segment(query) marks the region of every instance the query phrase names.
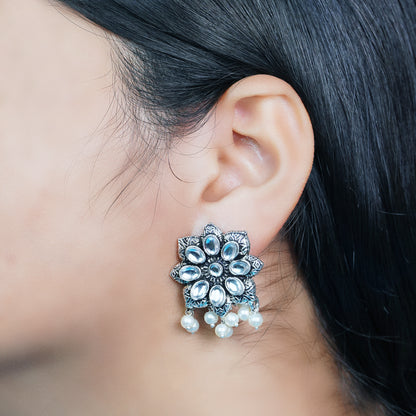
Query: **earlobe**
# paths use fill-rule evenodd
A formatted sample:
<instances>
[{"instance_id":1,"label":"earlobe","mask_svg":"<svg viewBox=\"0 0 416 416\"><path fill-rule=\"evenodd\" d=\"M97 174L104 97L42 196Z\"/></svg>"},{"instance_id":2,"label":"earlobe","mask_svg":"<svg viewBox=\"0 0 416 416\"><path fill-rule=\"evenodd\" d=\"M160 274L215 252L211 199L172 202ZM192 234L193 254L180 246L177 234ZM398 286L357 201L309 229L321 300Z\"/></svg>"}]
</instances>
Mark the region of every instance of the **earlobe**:
<instances>
[{"instance_id":1,"label":"earlobe","mask_svg":"<svg viewBox=\"0 0 416 416\"><path fill-rule=\"evenodd\" d=\"M227 229L246 229L253 243L253 252L258 253L268 246L288 218L300 197L312 166L314 145L312 128L308 114L300 98L290 85L275 77L264 75L257 75L245 79L237 83L224 94L216 109L216 119L220 120L215 129L212 147L216 151L215 166L216 175L201 189L200 212L204 220L208 219Z\"/></svg>"}]
</instances>

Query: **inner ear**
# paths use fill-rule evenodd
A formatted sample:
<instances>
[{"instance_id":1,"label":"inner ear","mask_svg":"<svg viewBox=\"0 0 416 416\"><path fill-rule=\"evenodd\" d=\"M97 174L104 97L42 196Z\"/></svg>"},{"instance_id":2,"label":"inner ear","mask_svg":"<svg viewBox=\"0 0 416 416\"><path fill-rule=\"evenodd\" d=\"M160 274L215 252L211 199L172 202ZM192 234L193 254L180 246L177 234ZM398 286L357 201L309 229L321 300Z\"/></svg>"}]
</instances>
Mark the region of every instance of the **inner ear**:
<instances>
[{"instance_id":1,"label":"inner ear","mask_svg":"<svg viewBox=\"0 0 416 416\"><path fill-rule=\"evenodd\" d=\"M272 178L276 171L277 167L277 160L266 148L253 138L233 131L233 139L231 144L223 147L219 152L218 159L219 168L218 174L206 188L201 196L204 202L215 202L225 197L235 189L242 186L247 187L256 187L265 183Z\"/></svg>"},{"instance_id":2,"label":"inner ear","mask_svg":"<svg viewBox=\"0 0 416 416\"><path fill-rule=\"evenodd\" d=\"M242 170L242 175L246 174L244 181L245 186L258 186L268 181L275 173L278 168L278 159L266 147L251 137L234 132L233 135L233 139L235 147L235 153L234 157L238 159L241 163L245 165L245 169Z\"/></svg>"}]
</instances>

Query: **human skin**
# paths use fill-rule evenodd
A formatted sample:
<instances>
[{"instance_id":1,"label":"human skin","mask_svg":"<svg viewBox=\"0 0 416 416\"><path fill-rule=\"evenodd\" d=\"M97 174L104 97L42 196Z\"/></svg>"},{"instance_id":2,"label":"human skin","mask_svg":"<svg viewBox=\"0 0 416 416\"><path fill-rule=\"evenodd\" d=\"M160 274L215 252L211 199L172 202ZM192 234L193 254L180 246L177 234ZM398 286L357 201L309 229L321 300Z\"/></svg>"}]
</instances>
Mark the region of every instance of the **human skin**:
<instances>
[{"instance_id":1,"label":"human skin","mask_svg":"<svg viewBox=\"0 0 416 416\"><path fill-rule=\"evenodd\" d=\"M7 0L0 5L0 52L2 59L0 85L0 277L0 415L32 415L210 415L214 413L310 415L352 414L343 396L341 378L321 334L309 296L302 286L286 241L270 243L299 197L311 162L310 155L292 149L300 165L305 164L295 190L288 189L288 206L273 200L282 216L270 227L259 224L268 212L258 216L225 208L239 204L238 198L261 198L253 191L285 163L273 161L273 147L262 165L248 154L245 174L227 168L218 180L207 181L209 170L220 146L211 133L219 127L212 119L191 137L185 138L170 155L170 165L165 154L139 174L113 206L117 196L135 173L134 164L117 176L128 156L129 129L115 129L121 110L113 99L117 84L113 71L110 45L101 29L43 0ZM267 266L255 279L265 324L257 331L243 323L231 339L221 340L202 324L199 332L190 336L178 325L184 309L181 287L169 277L169 271L177 262L176 239L201 230L205 220L219 222L224 231L246 227L253 244L252 254L260 256ZM289 89L278 80L258 78L227 95L217 111L223 111L224 131L227 127L228 106L237 101L237 92L251 96L251 86L261 89L263 84L285 91L293 102L272 102L279 106L300 106ZM244 112L258 107L255 100L241 106L239 125L244 131ZM249 184L234 200L224 197L247 180ZM242 159L251 149L242 147ZM267 188L262 189L262 198L268 198Z\"/></svg>"}]
</instances>

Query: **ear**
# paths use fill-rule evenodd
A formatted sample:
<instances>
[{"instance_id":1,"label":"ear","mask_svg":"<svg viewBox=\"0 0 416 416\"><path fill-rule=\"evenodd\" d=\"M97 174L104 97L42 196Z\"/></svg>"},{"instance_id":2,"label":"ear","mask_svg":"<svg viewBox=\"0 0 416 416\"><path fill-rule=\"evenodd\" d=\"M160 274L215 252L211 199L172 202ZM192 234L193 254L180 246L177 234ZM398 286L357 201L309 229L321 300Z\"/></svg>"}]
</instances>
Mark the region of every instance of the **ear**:
<instances>
[{"instance_id":1,"label":"ear","mask_svg":"<svg viewBox=\"0 0 416 416\"><path fill-rule=\"evenodd\" d=\"M187 161L183 160L179 164L188 166L181 171L186 177L181 194L187 194L186 204L195 213L189 217L193 224L189 224L191 232L197 235L206 223L213 222L225 232L232 230L246 230L252 244L252 254L257 255L270 244L288 218L300 198L312 167L314 150L313 130L308 114L298 94L288 83L276 77L265 75L256 75L244 79L233 85L222 97L213 111L206 125L181 147L175 154L188 155ZM190 157L189 145L199 149L198 156Z\"/></svg>"}]
</instances>

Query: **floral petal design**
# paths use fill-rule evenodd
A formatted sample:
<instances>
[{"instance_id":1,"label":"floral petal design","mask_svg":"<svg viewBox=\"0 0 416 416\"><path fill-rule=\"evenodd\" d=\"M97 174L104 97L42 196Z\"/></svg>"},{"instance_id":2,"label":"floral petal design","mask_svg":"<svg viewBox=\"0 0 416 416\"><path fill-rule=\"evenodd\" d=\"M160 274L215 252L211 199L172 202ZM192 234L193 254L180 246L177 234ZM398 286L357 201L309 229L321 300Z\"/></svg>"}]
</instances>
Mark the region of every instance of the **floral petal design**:
<instances>
[{"instance_id":1,"label":"floral petal design","mask_svg":"<svg viewBox=\"0 0 416 416\"><path fill-rule=\"evenodd\" d=\"M179 263L171 270L170 275L173 279L179 283L183 284L187 284L190 283L180 278L179 271L182 268L183 264L184 263Z\"/></svg>"},{"instance_id":2,"label":"floral petal design","mask_svg":"<svg viewBox=\"0 0 416 416\"><path fill-rule=\"evenodd\" d=\"M239 254L240 256L244 256L248 254L250 249L250 243L246 232L244 231L234 231L232 232L226 233L224 236L224 240L225 242L234 241L238 243L240 250L239 249Z\"/></svg>"},{"instance_id":3,"label":"floral petal design","mask_svg":"<svg viewBox=\"0 0 416 416\"><path fill-rule=\"evenodd\" d=\"M245 279L244 284L245 285L245 289L244 293L240 296L233 296L231 300L233 304L234 303L243 304L247 304L252 308L250 309L255 310L258 306L259 301L256 295L256 287L254 281L251 279Z\"/></svg>"},{"instance_id":4,"label":"floral petal design","mask_svg":"<svg viewBox=\"0 0 416 416\"><path fill-rule=\"evenodd\" d=\"M204 227L203 236L210 235L208 234L213 234L217 236L221 242L222 238L222 233L220 229L213 224L209 223Z\"/></svg>"},{"instance_id":5,"label":"floral petal design","mask_svg":"<svg viewBox=\"0 0 416 416\"><path fill-rule=\"evenodd\" d=\"M179 257L183 260L185 259L185 251L188 246L192 246L192 245L196 246L200 246L200 241L199 237L195 236L186 236L188 237L179 238L178 241L178 253Z\"/></svg>"},{"instance_id":6,"label":"floral petal design","mask_svg":"<svg viewBox=\"0 0 416 416\"><path fill-rule=\"evenodd\" d=\"M263 261L256 257L251 255L247 255L245 258L251 265L251 269L249 273L248 272L247 277L252 277L256 275L262 269L264 265Z\"/></svg>"},{"instance_id":7,"label":"floral petal design","mask_svg":"<svg viewBox=\"0 0 416 416\"><path fill-rule=\"evenodd\" d=\"M207 297L204 298L200 300L195 300L191 298L191 289L193 285L191 284L184 287L183 293L185 301L185 305L187 309L203 308L208 306L209 303Z\"/></svg>"}]
</instances>

